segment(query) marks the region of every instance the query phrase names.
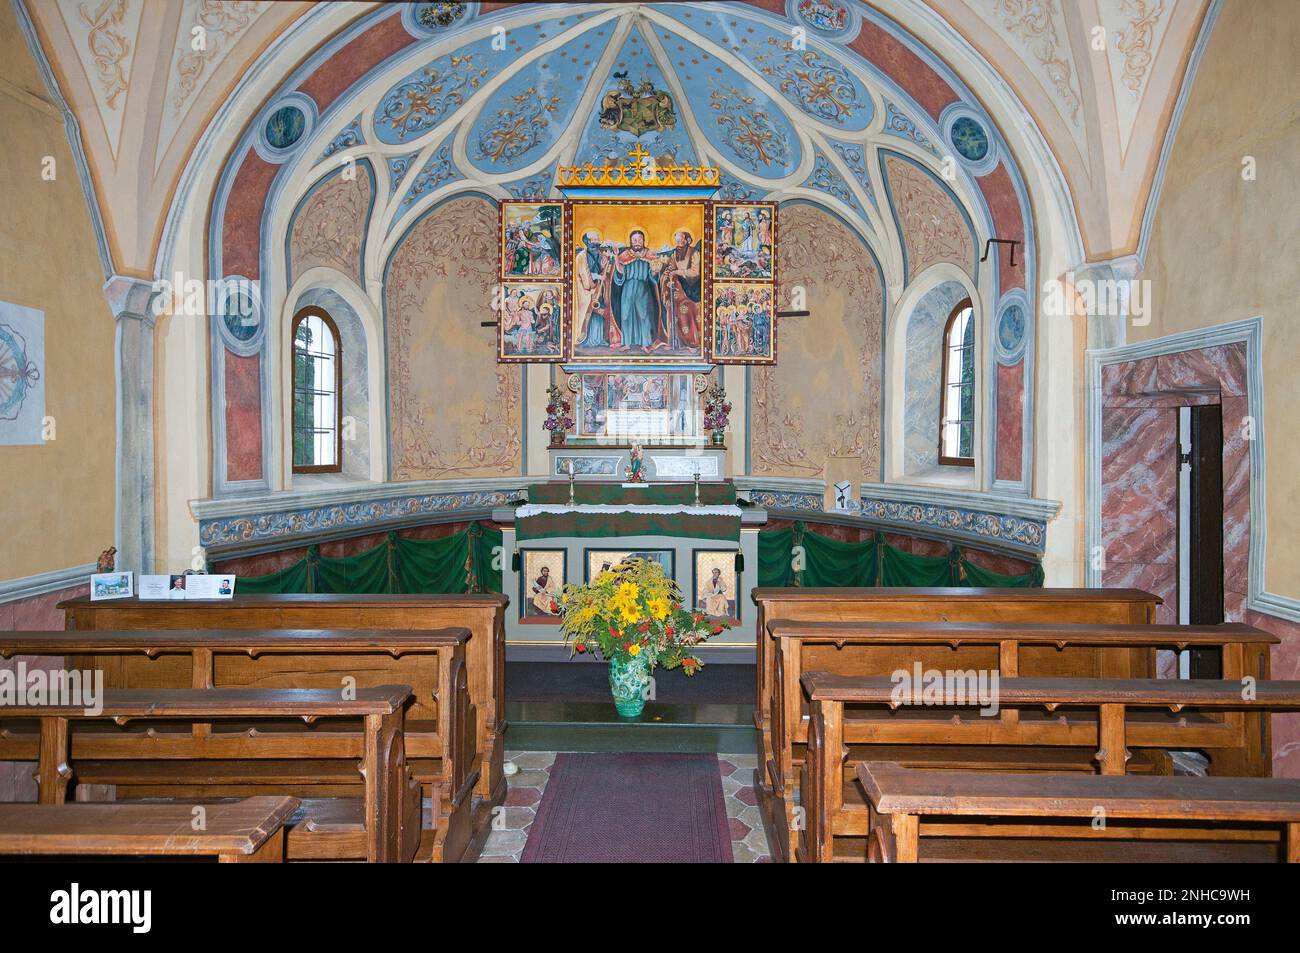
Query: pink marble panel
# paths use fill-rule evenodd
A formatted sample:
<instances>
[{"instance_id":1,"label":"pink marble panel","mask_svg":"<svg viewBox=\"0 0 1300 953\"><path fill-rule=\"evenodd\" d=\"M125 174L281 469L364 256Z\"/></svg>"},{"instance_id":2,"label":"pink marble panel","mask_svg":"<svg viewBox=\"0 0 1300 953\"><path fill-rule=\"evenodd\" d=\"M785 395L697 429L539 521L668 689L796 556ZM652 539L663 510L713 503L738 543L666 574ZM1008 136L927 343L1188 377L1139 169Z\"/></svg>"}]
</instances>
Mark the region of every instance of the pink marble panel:
<instances>
[{"instance_id":1,"label":"pink marble panel","mask_svg":"<svg viewBox=\"0 0 1300 953\"><path fill-rule=\"evenodd\" d=\"M400 15L394 13L357 36L319 65L298 88L314 99L322 113L343 93L374 66L417 40L403 28Z\"/></svg>"},{"instance_id":2,"label":"pink marble panel","mask_svg":"<svg viewBox=\"0 0 1300 953\"><path fill-rule=\"evenodd\" d=\"M1016 249L1016 266L1010 265L1011 246L1001 245L992 246L999 257L999 276L1000 292L1004 293L1011 288L1025 286L1026 280L1024 233L1024 213L1005 164L1000 162L993 171L977 180L993 219L996 237L1022 242Z\"/></svg>"},{"instance_id":3,"label":"pink marble panel","mask_svg":"<svg viewBox=\"0 0 1300 953\"><path fill-rule=\"evenodd\" d=\"M934 70L899 40L876 24L864 19L859 34L848 46L874 64L897 83L936 120L946 106L959 98L949 84Z\"/></svg>"},{"instance_id":4,"label":"pink marble panel","mask_svg":"<svg viewBox=\"0 0 1300 953\"><path fill-rule=\"evenodd\" d=\"M262 449L260 355L244 357L227 352L225 356L225 412L227 455L227 480L256 480L262 473Z\"/></svg>"},{"instance_id":5,"label":"pink marble panel","mask_svg":"<svg viewBox=\"0 0 1300 953\"><path fill-rule=\"evenodd\" d=\"M998 365L996 369L997 381L997 410L996 417L997 455L995 473L997 479L1019 481L1022 476L1024 387L1024 361L1009 366Z\"/></svg>"},{"instance_id":6,"label":"pink marble panel","mask_svg":"<svg viewBox=\"0 0 1300 953\"><path fill-rule=\"evenodd\" d=\"M1102 540L1107 563L1170 563L1176 560L1177 531L1177 450L1175 440L1176 417L1171 411L1155 409L1108 408L1103 411Z\"/></svg>"},{"instance_id":7,"label":"pink marble panel","mask_svg":"<svg viewBox=\"0 0 1300 953\"><path fill-rule=\"evenodd\" d=\"M224 275L236 275L256 280L260 275L261 222L270 186L280 167L267 162L250 149L243 160L233 182L225 205L222 242L222 267Z\"/></svg>"}]
</instances>

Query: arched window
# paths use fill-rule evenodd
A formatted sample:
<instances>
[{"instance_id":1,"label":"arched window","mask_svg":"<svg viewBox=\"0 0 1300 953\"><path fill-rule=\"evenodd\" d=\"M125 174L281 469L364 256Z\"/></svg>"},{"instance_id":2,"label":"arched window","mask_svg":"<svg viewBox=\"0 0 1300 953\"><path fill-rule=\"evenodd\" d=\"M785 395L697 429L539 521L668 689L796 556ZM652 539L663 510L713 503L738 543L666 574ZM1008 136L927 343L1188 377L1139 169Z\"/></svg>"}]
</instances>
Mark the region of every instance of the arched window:
<instances>
[{"instance_id":1,"label":"arched window","mask_svg":"<svg viewBox=\"0 0 1300 953\"><path fill-rule=\"evenodd\" d=\"M949 317L944 331L941 394L939 463L943 465L974 466L973 440L974 436L974 320L972 302L968 299L958 304Z\"/></svg>"},{"instance_id":2,"label":"arched window","mask_svg":"<svg viewBox=\"0 0 1300 953\"><path fill-rule=\"evenodd\" d=\"M339 472L341 468L341 352L339 332L333 320L321 308L307 307L295 316L292 326L293 366L293 472Z\"/></svg>"}]
</instances>

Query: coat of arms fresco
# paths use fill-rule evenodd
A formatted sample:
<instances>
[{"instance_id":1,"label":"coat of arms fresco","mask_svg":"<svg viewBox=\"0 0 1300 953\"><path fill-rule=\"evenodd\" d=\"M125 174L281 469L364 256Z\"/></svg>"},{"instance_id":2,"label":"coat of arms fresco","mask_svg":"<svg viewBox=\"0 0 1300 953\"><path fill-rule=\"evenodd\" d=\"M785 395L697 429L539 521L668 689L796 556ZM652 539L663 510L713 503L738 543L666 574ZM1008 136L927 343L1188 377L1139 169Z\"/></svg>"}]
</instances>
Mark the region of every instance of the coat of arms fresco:
<instances>
[{"instance_id":1,"label":"coat of arms fresco","mask_svg":"<svg viewBox=\"0 0 1300 953\"><path fill-rule=\"evenodd\" d=\"M676 126L677 120L671 95L666 91L656 88L648 78L636 85L624 74L615 74L619 84L602 96L598 123L604 128L628 133L637 138L651 132L660 132Z\"/></svg>"}]
</instances>

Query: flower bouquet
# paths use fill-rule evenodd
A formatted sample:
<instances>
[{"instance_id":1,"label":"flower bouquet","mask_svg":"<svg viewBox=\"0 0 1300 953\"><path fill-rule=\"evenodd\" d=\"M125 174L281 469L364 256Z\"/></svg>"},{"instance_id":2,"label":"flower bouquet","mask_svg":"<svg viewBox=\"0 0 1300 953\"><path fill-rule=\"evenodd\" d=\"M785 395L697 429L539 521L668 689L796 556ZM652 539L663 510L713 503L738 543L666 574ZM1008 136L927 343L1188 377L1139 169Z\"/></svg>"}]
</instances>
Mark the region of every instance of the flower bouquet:
<instances>
[{"instance_id":1,"label":"flower bouquet","mask_svg":"<svg viewBox=\"0 0 1300 953\"><path fill-rule=\"evenodd\" d=\"M714 381L705 392L704 413L704 428L711 432L713 444L721 445L724 441L725 431L729 422L729 416L732 406L726 399L726 392L720 382Z\"/></svg>"},{"instance_id":2,"label":"flower bouquet","mask_svg":"<svg viewBox=\"0 0 1300 953\"><path fill-rule=\"evenodd\" d=\"M651 671L658 665L670 670L679 667L689 676L693 676L703 664L691 651L693 647L731 626L729 622L684 609L677 584L667 576L659 563L632 557L612 569L601 572L585 585L567 585L561 597L562 631L573 655L595 652L609 663L611 689L619 715L634 716L642 712Z\"/></svg>"},{"instance_id":3,"label":"flower bouquet","mask_svg":"<svg viewBox=\"0 0 1300 953\"><path fill-rule=\"evenodd\" d=\"M571 405L568 399L557 385L553 384L548 387L548 404L546 408L546 418L542 426L550 433L550 441L552 445L564 444L566 432L574 425L574 421L570 416Z\"/></svg>"}]
</instances>

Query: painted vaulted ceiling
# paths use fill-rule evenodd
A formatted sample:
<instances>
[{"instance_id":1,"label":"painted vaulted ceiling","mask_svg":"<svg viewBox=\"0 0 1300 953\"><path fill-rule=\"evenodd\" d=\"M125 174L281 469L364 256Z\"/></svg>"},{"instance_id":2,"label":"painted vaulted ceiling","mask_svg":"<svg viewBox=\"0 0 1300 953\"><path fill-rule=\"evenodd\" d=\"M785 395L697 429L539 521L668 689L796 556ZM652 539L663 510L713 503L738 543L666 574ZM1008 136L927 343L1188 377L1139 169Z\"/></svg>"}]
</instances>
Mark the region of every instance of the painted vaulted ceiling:
<instances>
[{"instance_id":1,"label":"painted vaulted ceiling","mask_svg":"<svg viewBox=\"0 0 1300 953\"><path fill-rule=\"evenodd\" d=\"M656 157L720 162L733 195L803 187L830 195L868 224L881 213L874 179L853 148L869 127L892 133L922 150L979 152L982 129L945 115L941 84L976 86L971 63L986 62L1024 108L1022 120L1037 126L1067 184L1086 255L1092 261L1133 253L1166 129L1210 0L923 0L771 0L717 4L574 4L540 22L537 8L504 4L413 4L404 10L368 3L273 2L258 0L18 0L74 116L102 216L110 268L119 273L152 278L177 188L197 160L204 131L240 96L269 98L302 63L378 18L391 19L394 51L416 42L435 44L441 32L464 30L464 47L430 59L390 86L377 109L350 132L381 151L393 182L411 187L447 174L502 181L519 172L513 192L543 183L549 167L538 167L537 155L581 161L617 156L635 132ZM673 123L635 94L636 110L609 112L599 98L626 81L635 91L646 80L671 94ZM495 17L511 29L504 49L471 25ZM784 55L792 25L807 31L807 57ZM346 90L318 77L315 92L346 100ZM446 122L469 103L475 111L473 123ZM311 124L323 97L308 95L304 118ZM339 72L335 82L348 86L360 77ZM916 36L924 55L896 36ZM341 128L337 148L349 148L348 128ZM491 87L486 103L473 94Z\"/></svg>"}]
</instances>

